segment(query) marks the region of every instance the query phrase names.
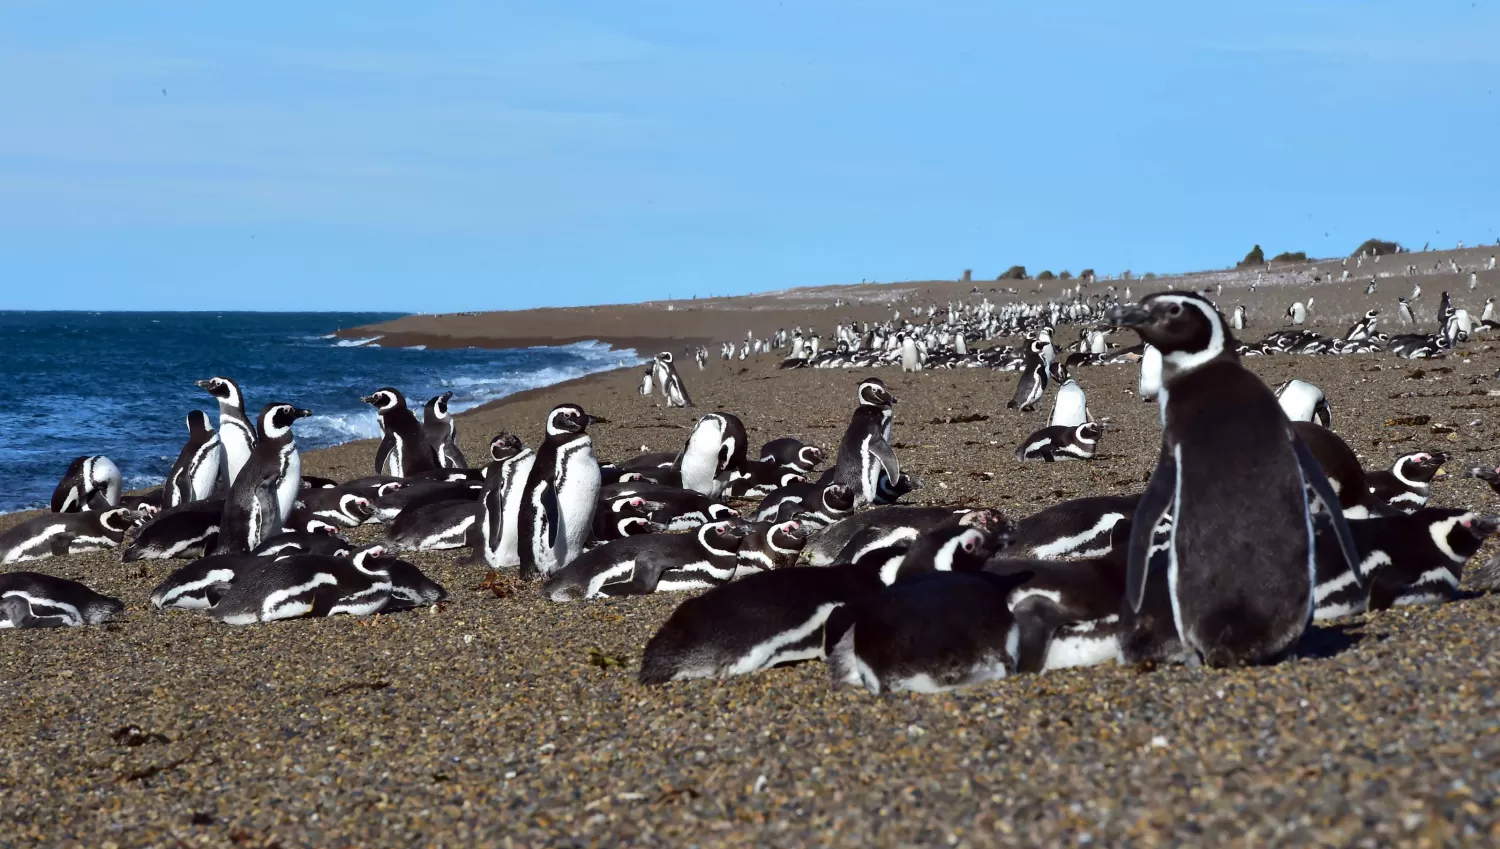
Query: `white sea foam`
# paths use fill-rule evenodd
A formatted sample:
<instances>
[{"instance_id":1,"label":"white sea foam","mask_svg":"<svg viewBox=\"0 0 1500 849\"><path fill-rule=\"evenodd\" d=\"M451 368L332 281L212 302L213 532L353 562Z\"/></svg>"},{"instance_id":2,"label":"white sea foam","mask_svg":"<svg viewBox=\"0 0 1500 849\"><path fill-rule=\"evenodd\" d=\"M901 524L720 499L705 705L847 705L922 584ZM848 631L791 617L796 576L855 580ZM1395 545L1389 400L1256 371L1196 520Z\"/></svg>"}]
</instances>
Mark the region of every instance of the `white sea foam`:
<instances>
[{"instance_id":1,"label":"white sea foam","mask_svg":"<svg viewBox=\"0 0 1500 849\"><path fill-rule=\"evenodd\" d=\"M334 344L339 347L362 347L374 343L383 338L383 336L378 336L369 338L353 339L339 339Z\"/></svg>"}]
</instances>

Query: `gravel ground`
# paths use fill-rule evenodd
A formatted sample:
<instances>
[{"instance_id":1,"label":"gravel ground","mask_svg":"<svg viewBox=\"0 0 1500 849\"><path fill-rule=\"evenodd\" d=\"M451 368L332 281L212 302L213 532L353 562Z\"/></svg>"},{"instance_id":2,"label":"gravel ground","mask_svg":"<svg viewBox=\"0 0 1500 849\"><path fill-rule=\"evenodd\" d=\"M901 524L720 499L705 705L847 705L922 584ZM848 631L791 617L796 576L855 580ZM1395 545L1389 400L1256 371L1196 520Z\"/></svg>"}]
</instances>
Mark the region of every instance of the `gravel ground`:
<instances>
[{"instance_id":1,"label":"gravel ground","mask_svg":"<svg viewBox=\"0 0 1500 849\"><path fill-rule=\"evenodd\" d=\"M684 845L990 845L994 844L1493 845L1500 837L1500 596L1482 593L1440 608L1385 612L1315 630L1302 659L1251 670L1095 668L1016 678L956 694L875 696L832 687L818 662L725 682L689 682L648 689L633 680L643 645L680 599L670 596L555 605L524 584L506 598L481 585L487 573L446 553L411 557L452 592L452 603L434 612L229 628L194 613L150 613L146 594L180 561L125 565L101 553L27 564L124 598L130 610L116 625L0 635L0 845L112 846L579 845L638 843ZM1095 463L1019 464L1011 452L1046 416L1004 410L1017 377L983 370L881 375L897 394L897 454L925 484L912 501L996 505L1016 519L1068 497L1139 490L1158 446L1156 408L1133 397L1134 368L1102 367L1079 372L1094 414L1113 422ZM664 410L635 394L636 370L619 371L524 395L460 417L464 451L478 457L492 434L510 428L535 443L546 409L568 399L609 420L592 431L601 457L679 448L695 415L716 408L738 412L757 441L789 433L834 449L864 372L778 372L769 357L684 372L699 410ZM1386 356L1265 358L1249 362L1272 385L1294 375L1321 385L1333 403L1335 427L1372 468L1425 446L1454 454L1449 470L1500 457L1499 353L1474 343L1471 357L1413 365ZM309 454L304 471L343 479L369 471L373 441ZM1433 503L1500 509L1482 483L1453 477L1436 484ZM1390 417L1430 415L1422 427L1386 426Z\"/></svg>"}]
</instances>

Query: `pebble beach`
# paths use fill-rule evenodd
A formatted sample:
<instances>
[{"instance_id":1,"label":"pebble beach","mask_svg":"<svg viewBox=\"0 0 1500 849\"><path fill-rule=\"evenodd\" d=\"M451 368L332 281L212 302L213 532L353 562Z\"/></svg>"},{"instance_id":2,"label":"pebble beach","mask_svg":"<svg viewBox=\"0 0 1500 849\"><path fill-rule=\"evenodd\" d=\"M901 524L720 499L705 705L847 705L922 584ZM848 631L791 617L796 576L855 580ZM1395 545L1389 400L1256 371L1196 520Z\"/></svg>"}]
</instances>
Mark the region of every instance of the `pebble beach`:
<instances>
[{"instance_id":1,"label":"pebble beach","mask_svg":"<svg viewBox=\"0 0 1500 849\"><path fill-rule=\"evenodd\" d=\"M116 551L48 559L24 567L73 579L126 601L127 613L107 626L0 634L0 846L888 845L892 846L1101 845L1386 846L1493 845L1500 840L1500 595L1493 540L1471 561L1459 602L1381 612L1311 628L1297 657L1274 666L1235 670L1107 666L1022 676L946 695L882 695L833 685L818 661L735 679L645 687L635 681L643 645L683 598L673 594L561 604L543 599L538 587L468 562L468 551L404 554L451 593L442 607L364 619L316 619L234 629L192 613L152 611L148 592L184 560L120 563ZM697 415L721 409L741 416L753 445L785 435L835 451L862 376L879 375L897 397L894 449L920 484L907 503L996 507L1014 520L1071 497L1139 492L1159 450L1158 408L1135 397L1136 369L1106 365L1076 370L1093 415L1110 423L1094 462L1019 463L1013 451L1047 416L1005 409L1017 376L979 368L904 374L896 369L777 370L781 353L721 361L714 343L802 321L825 330L860 311L889 318L891 301L830 289L774 310L686 305L659 324L633 306L615 336L582 327L587 338L645 343L711 345L707 370L679 361L696 408L666 409L636 393L639 369L621 369L515 395L459 416L460 445L472 460L502 430L536 444L548 409L572 401L603 421L589 429L601 460L679 449ZM1453 456L1431 504L1500 512L1490 488L1461 474L1470 463L1500 463L1500 338L1479 336L1444 360L1406 362L1387 354L1246 359L1270 386L1296 376L1323 388L1334 410L1333 426L1369 469L1387 468L1398 455L1429 448ZM1219 308L1251 304L1250 340L1277 329L1292 298L1316 293L1313 329L1335 335L1372 305L1393 322L1395 300L1411 283L1394 276L1367 303L1363 278L1322 286L1260 285L1246 272L1229 278ZM485 315L411 318L374 330L412 340L485 341ZM371 473L376 443L366 440L304 454L303 473L343 480ZM515 313L491 344L541 344L577 336ZM911 285L903 305L972 297L994 281ZM1500 279L1489 275L1477 294L1432 275L1430 300L1445 286L1476 316ZM701 335L670 322L715 308ZM1214 278L1137 283L1135 295ZM381 528L363 526L350 539L372 542ZM29 514L0 515L2 529Z\"/></svg>"}]
</instances>

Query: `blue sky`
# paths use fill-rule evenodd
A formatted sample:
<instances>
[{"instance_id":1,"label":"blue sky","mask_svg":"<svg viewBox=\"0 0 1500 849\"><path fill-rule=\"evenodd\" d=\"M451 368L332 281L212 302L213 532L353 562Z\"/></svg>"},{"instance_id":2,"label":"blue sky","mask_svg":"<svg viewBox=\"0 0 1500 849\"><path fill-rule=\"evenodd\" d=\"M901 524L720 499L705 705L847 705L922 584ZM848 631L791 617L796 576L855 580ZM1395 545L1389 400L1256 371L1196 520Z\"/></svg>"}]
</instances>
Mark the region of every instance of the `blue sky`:
<instances>
[{"instance_id":1,"label":"blue sky","mask_svg":"<svg viewBox=\"0 0 1500 849\"><path fill-rule=\"evenodd\" d=\"M560 305L746 292L800 285L999 274L1006 266L1163 272L1229 265L1257 241L1268 250L1344 254L1368 236L1441 244L1495 240L1500 126L1500 7L1490 3L1201 3L795 2L339 3L0 3L0 308L346 308L427 311Z\"/></svg>"}]
</instances>

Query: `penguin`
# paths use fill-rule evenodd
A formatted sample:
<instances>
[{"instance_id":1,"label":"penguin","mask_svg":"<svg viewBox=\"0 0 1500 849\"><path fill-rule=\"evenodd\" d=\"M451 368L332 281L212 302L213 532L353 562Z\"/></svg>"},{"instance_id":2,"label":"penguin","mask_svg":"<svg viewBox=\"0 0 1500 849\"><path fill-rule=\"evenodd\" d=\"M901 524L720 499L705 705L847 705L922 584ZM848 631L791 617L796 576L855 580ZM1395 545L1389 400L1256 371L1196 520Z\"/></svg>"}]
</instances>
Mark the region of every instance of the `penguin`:
<instances>
[{"instance_id":1,"label":"penguin","mask_svg":"<svg viewBox=\"0 0 1500 849\"><path fill-rule=\"evenodd\" d=\"M1396 510L1369 491L1366 475L1356 454L1341 437L1321 425L1309 422L1293 421L1292 430L1318 464L1338 498L1345 520L1363 519L1373 516L1394 514ZM1319 526L1314 529L1322 533L1329 528Z\"/></svg>"},{"instance_id":2,"label":"penguin","mask_svg":"<svg viewBox=\"0 0 1500 849\"><path fill-rule=\"evenodd\" d=\"M1316 553L1311 512L1315 499L1327 506L1339 503L1317 463L1290 431L1290 423L1269 388L1237 361L1236 345L1221 316L1209 300L1187 292L1169 292L1145 296L1137 305L1112 307L1104 318L1110 324L1131 329L1162 351L1165 382L1160 397L1163 431L1162 452L1134 516L1121 626L1128 638L1144 605L1152 534L1170 502L1171 524L1167 546L1167 586L1177 633L1185 647L1207 666L1224 667L1272 661L1293 648L1313 614ZM1340 531L1341 553L1352 564L1354 557L1342 515L1335 509L1331 520Z\"/></svg>"},{"instance_id":3,"label":"penguin","mask_svg":"<svg viewBox=\"0 0 1500 849\"><path fill-rule=\"evenodd\" d=\"M428 449L436 458L438 467L442 469L469 469L469 464L457 444L455 423L449 409L449 405L453 393L448 391L428 400L424 406L422 433Z\"/></svg>"},{"instance_id":4,"label":"penguin","mask_svg":"<svg viewBox=\"0 0 1500 849\"><path fill-rule=\"evenodd\" d=\"M1372 279L1367 286L1365 293L1367 296L1376 294L1376 282L1372 277Z\"/></svg>"},{"instance_id":5,"label":"penguin","mask_svg":"<svg viewBox=\"0 0 1500 849\"><path fill-rule=\"evenodd\" d=\"M970 508L894 505L878 507L845 518L821 531L804 546L803 558L807 565L819 567L859 561L869 551L901 545L907 545L921 535L938 527L957 522L959 518L972 512Z\"/></svg>"},{"instance_id":6,"label":"penguin","mask_svg":"<svg viewBox=\"0 0 1500 849\"><path fill-rule=\"evenodd\" d=\"M672 352L660 352L653 363L653 374L669 407L689 407L694 406L675 367Z\"/></svg>"},{"instance_id":7,"label":"penguin","mask_svg":"<svg viewBox=\"0 0 1500 849\"><path fill-rule=\"evenodd\" d=\"M1160 350L1148 343L1143 346L1138 381L1138 396L1142 401L1149 402L1157 401L1162 384L1162 358Z\"/></svg>"},{"instance_id":8,"label":"penguin","mask_svg":"<svg viewBox=\"0 0 1500 849\"><path fill-rule=\"evenodd\" d=\"M779 465L772 461L746 461L746 472L735 474L734 478L724 490L721 496L727 499L739 499L761 498L782 487L806 481L806 477L800 473Z\"/></svg>"},{"instance_id":9,"label":"penguin","mask_svg":"<svg viewBox=\"0 0 1500 849\"><path fill-rule=\"evenodd\" d=\"M378 562L386 550L379 544L360 548L347 557L305 554L266 562L239 574L210 611L210 616L228 625L247 625L308 616L371 615L381 611L391 599L391 574Z\"/></svg>"},{"instance_id":10,"label":"penguin","mask_svg":"<svg viewBox=\"0 0 1500 849\"><path fill-rule=\"evenodd\" d=\"M1094 422L1086 422L1076 426L1055 425L1044 428L1030 435L1016 451L1016 458L1021 461L1040 460L1050 463L1056 460L1069 458L1090 460L1094 458L1099 440L1104 430L1103 426Z\"/></svg>"},{"instance_id":11,"label":"penguin","mask_svg":"<svg viewBox=\"0 0 1500 849\"><path fill-rule=\"evenodd\" d=\"M222 489L227 491L249 459L256 441L255 428L246 415L244 399L239 385L232 379L220 376L216 376L205 380L197 381L195 385L205 390L219 402L219 422L218 431L223 457L221 465L222 473Z\"/></svg>"},{"instance_id":12,"label":"penguin","mask_svg":"<svg viewBox=\"0 0 1500 849\"><path fill-rule=\"evenodd\" d=\"M274 559L250 554L209 555L177 569L154 588L149 599L155 609L207 610L213 608L240 575L258 569Z\"/></svg>"},{"instance_id":13,"label":"penguin","mask_svg":"<svg viewBox=\"0 0 1500 849\"><path fill-rule=\"evenodd\" d=\"M1442 468L1449 458L1445 453L1421 451L1405 455L1397 459L1389 471L1382 470L1365 473L1365 481L1371 493L1394 508L1406 513L1411 513L1425 506L1430 497L1432 480L1447 476ZM1471 470L1470 477L1485 477Z\"/></svg>"},{"instance_id":14,"label":"penguin","mask_svg":"<svg viewBox=\"0 0 1500 849\"><path fill-rule=\"evenodd\" d=\"M682 487L718 499L732 479L730 475L744 472L747 453L747 437L743 423L738 417L727 413L713 413L701 417L696 423L671 468L679 474Z\"/></svg>"},{"instance_id":15,"label":"penguin","mask_svg":"<svg viewBox=\"0 0 1500 849\"><path fill-rule=\"evenodd\" d=\"M252 556L276 559L297 554L315 554L335 556L348 556L355 548L347 539L336 534L332 528L319 531L287 531L271 536L252 552Z\"/></svg>"},{"instance_id":16,"label":"penguin","mask_svg":"<svg viewBox=\"0 0 1500 849\"><path fill-rule=\"evenodd\" d=\"M607 543L584 553L549 576L542 588L546 597L557 602L686 590L716 586L731 580L737 568L737 551L741 543L754 530L750 524L740 520L727 520L703 525L691 534L633 536Z\"/></svg>"},{"instance_id":17,"label":"penguin","mask_svg":"<svg viewBox=\"0 0 1500 849\"><path fill-rule=\"evenodd\" d=\"M341 486L329 489L303 490L299 496L298 505L307 511L310 517L321 519L338 528L351 528L369 522L376 513L374 502L360 492L369 490L352 490L348 487Z\"/></svg>"},{"instance_id":18,"label":"penguin","mask_svg":"<svg viewBox=\"0 0 1500 849\"><path fill-rule=\"evenodd\" d=\"M601 485L601 473L587 429L591 419L580 406L565 403L554 408L546 419L546 436L537 451L523 491L517 523L520 570L522 578L547 577L568 564L581 553L589 535Z\"/></svg>"},{"instance_id":19,"label":"penguin","mask_svg":"<svg viewBox=\"0 0 1500 849\"><path fill-rule=\"evenodd\" d=\"M514 434L502 433L492 439L490 447L492 462L486 477L481 506L480 558L493 569L519 566L520 560L517 546L519 517L523 492L535 459L535 452L528 448Z\"/></svg>"},{"instance_id":20,"label":"penguin","mask_svg":"<svg viewBox=\"0 0 1500 849\"><path fill-rule=\"evenodd\" d=\"M1299 326L1305 323L1307 316L1307 307L1301 302L1295 302L1292 306L1288 308L1286 314L1293 325Z\"/></svg>"},{"instance_id":21,"label":"penguin","mask_svg":"<svg viewBox=\"0 0 1500 849\"><path fill-rule=\"evenodd\" d=\"M1018 384L1012 398L1007 404L1007 409L1017 409L1022 412L1030 412L1042 397L1048 385L1048 377L1046 365L1043 359L1043 352L1050 348L1050 343L1042 340L1033 340L1027 347Z\"/></svg>"},{"instance_id":22,"label":"penguin","mask_svg":"<svg viewBox=\"0 0 1500 849\"><path fill-rule=\"evenodd\" d=\"M905 563L896 584L836 610L825 625L828 640L838 636L827 657L832 684L862 686L873 694L901 691L939 693L1001 679L1015 673L1022 631L1007 607L1007 598L1021 578L977 571L990 552L989 542L981 529L958 527L939 534L918 553L916 544L906 558L923 557L921 569L907 576Z\"/></svg>"},{"instance_id":23,"label":"penguin","mask_svg":"<svg viewBox=\"0 0 1500 849\"><path fill-rule=\"evenodd\" d=\"M901 478L900 465L889 442L893 417L892 407L897 401L879 378L868 378L860 383L857 393L859 403L841 440L836 463L819 483L839 483L851 488L855 494L857 507L877 502L882 478L896 484Z\"/></svg>"},{"instance_id":24,"label":"penguin","mask_svg":"<svg viewBox=\"0 0 1500 849\"><path fill-rule=\"evenodd\" d=\"M737 552L737 564L733 580L740 580L750 575L769 570L785 568L793 565L810 537L816 534L819 529L815 524L798 520L791 520L782 522L759 522L754 524L752 532L741 544Z\"/></svg>"},{"instance_id":25,"label":"penguin","mask_svg":"<svg viewBox=\"0 0 1500 849\"><path fill-rule=\"evenodd\" d=\"M611 500L601 499L593 518L592 537L595 542L606 542L626 537L650 533L659 533L666 530L666 526L649 520L651 513L662 508L664 503L651 501L639 496L628 496Z\"/></svg>"},{"instance_id":26,"label":"penguin","mask_svg":"<svg viewBox=\"0 0 1500 849\"><path fill-rule=\"evenodd\" d=\"M135 508L117 507L101 511L93 510L81 513L45 514L21 522L0 533L0 565L118 547L125 534L142 516Z\"/></svg>"},{"instance_id":27,"label":"penguin","mask_svg":"<svg viewBox=\"0 0 1500 849\"><path fill-rule=\"evenodd\" d=\"M100 511L120 506L122 477L118 467L105 455L77 457L73 460L52 495L51 508L52 513L73 513L91 510Z\"/></svg>"},{"instance_id":28,"label":"penguin","mask_svg":"<svg viewBox=\"0 0 1500 849\"><path fill-rule=\"evenodd\" d=\"M824 625L835 609L870 596L884 589L876 568L842 565L829 568L781 569L760 572L711 589L680 604L646 644L638 679L645 686L701 678L726 678L750 674L778 666L826 658Z\"/></svg>"},{"instance_id":29,"label":"penguin","mask_svg":"<svg viewBox=\"0 0 1500 849\"><path fill-rule=\"evenodd\" d=\"M1398 298L1398 313L1402 321L1407 324L1415 324L1414 316L1411 307L1405 298Z\"/></svg>"},{"instance_id":30,"label":"penguin","mask_svg":"<svg viewBox=\"0 0 1500 849\"><path fill-rule=\"evenodd\" d=\"M1236 306L1234 310L1231 324L1233 329L1238 330L1243 330L1246 325L1247 311L1243 304Z\"/></svg>"},{"instance_id":31,"label":"penguin","mask_svg":"<svg viewBox=\"0 0 1500 849\"><path fill-rule=\"evenodd\" d=\"M826 485L809 482L801 482L786 486L766 497L757 510L756 520L782 522L797 518L812 524L820 529L849 516L854 510L856 498L852 489L844 485L835 483Z\"/></svg>"},{"instance_id":32,"label":"penguin","mask_svg":"<svg viewBox=\"0 0 1500 849\"><path fill-rule=\"evenodd\" d=\"M213 498L189 503L162 511L143 525L122 553L122 562L133 562L143 559L165 559L177 557L200 557L216 549L226 498Z\"/></svg>"},{"instance_id":33,"label":"penguin","mask_svg":"<svg viewBox=\"0 0 1500 849\"><path fill-rule=\"evenodd\" d=\"M1074 378L1068 377L1059 385L1049 420L1049 426L1073 428L1093 420L1087 411L1086 397L1084 391Z\"/></svg>"},{"instance_id":34,"label":"penguin","mask_svg":"<svg viewBox=\"0 0 1500 849\"><path fill-rule=\"evenodd\" d=\"M1440 303L1438 313L1438 322L1440 326L1446 325L1449 319L1454 312L1448 292L1446 290L1441 292Z\"/></svg>"},{"instance_id":35,"label":"penguin","mask_svg":"<svg viewBox=\"0 0 1500 849\"><path fill-rule=\"evenodd\" d=\"M465 480L452 482L413 479L379 497L373 503L375 519L383 524L393 522L403 512L446 501L470 501L476 503L482 498L484 483Z\"/></svg>"},{"instance_id":36,"label":"penguin","mask_svg":"<svg viewBox=\"0 0 1500 849\"><path fill-rule=\"evenodd\" d=\"M1424 508L1410 515L1398 513L1348 523L1360 560L1355 571L1321 564L1315 620L1320 621L1398 606L1447 602L1456 596L1465 564L1500 526L1500 518L1454 509Z\"/></svg>"},{"instance_id":37,"label":"penguin","mask_svg":"<svg viewBox=\"0 0 1500 849\"><path fill-rule=\"evenodd\" d=\"M1122 659L1118 625L1120 607L1124 592L1126 564L1113 557L1063 561L999 557L990 557L983 569L989 573L1022 579L1007 597L1007 605L1020 628L1020 642L1016 656L1017 672L1042 672L1046 670L1098 665ZM1122 552L1128 548L1129 520L1116 525L1111 535L1119 538L1115 547Z\"/></svg>"},{"instance_id":38,"label":"penguin","mask_svg":"<svg viewBox=\"0 0 1500 849\"><path fill-rule=\"evenodd\" d=\"M411 550L429 551L448 550L471 546L480 540L479 524L482 506L475 498L462 499L423 504L403 509L392 522L386 533L389 549L394 551Z\"/></svg>"},{"instance_id":39,"label":"penguin","mask_svg":"<svg viewBox=\"0 0 1500 849\"><path fill-rule=\"evenodd\" d=\"M646 482L627 482L600 487L600 502L632 497L642 497L655 504L662 505L647 516L649 521L663 525L667 531L692 530L708 522L718 521L738 515L736 510L694 491Z\"/></svg>"},{"instance_id":40,"label":"penguin","mask_svg":"<svg viewBox=\"0 0 1500 849\"><path fill-rule=\"evenodd\" d=\"M641 381L638 388L638 394L648 398L652 398L654 393L654 387L653 366L648 366L644 371Z\"/></svg>"},{"instance_id":41,"label":"penguin","mask_svg":"<svg viewBox=\"0 0 1500 849\"><path fill-rule=\"evenodd\" d=\"M1116 526L1132 517L1139 503L1139 496L1091 496L1059 502L1017 522L1012 546L1021 556L1038 559L1125 557L1125 548L1116 549L1112 542Z\"/></svg>"},{"instance_id":42,"label":"penguin","mask_svg":"<svg viewBox=\"0 0 1500 849\"><path fill-rule=\"evenodd\" d=\"M1331 428L1331 409L1322 391L1313 384L1294 378L1283 383L1276 389L1275 394L1279 404L1290 421L1299 422L1315 422L1327 428Z\"/></svg>"},{"instance_id":43,"label":"penguin","mask_svg":"<svg viewBox=\"0 0 1500 849\"><path fill-rule=\"evenodd\" d=\"M375 473L404 477L438 468L437 456L424 438L422 426L408 408L404 395L396 388L386 387L362 398L364 402L376 407L383 436L375 458Z\"/></svg>"},{"instance_id":44,"label":"penguin","mask_svg":"<svg viewBox=\"0 0 1500 849\"><path fill-rule=\"evenodd\" d=\"M126 605L119 599L102 595L77 582L34 572L17 571L0 574L0 630L83 626L101 624L124 612Z\"/></svg>"},{"instance_id":45,"label":"penguin","mask_svg":"<svg viewBox=\"0 0 1500 849\"><path fill-rule=\"evenodd\" d=\"M189 438L169 473L163 488L163 507L168 508L194 501L200 501L211 497L217 492L220 480L220 468L223 454L219 437L210 423L207 414L194 409L188 415L186 421L189 431Z\"/></svg>"},{"instance_id":46,"label":"penguin","mask_svg":"<svg viewBox=\"0 0 1500 849\"><path fill-rule=\"evenodd\" d=\"M902 372L920 372L923 368L923 362L915 339L911 336L902 334L900 338L901 352L900 357Z\"/></svg>"},{"instance_id":47,"label":"penguin","mask_svg":"<svg viewBox=\"0 0 1500 849\"><path fill-rule=\"evenodd\" d=\"M760 453L761 462L774 462L782 467L805 475L809 474L826 459L825 451L815 446L807 445L794 437L782 437L763 444Z\"/></svg>"},{"instance_id":48,"label":"penguin","mask_svg":"<svg viewBox=\"0 0 1500 849\"><path fill-rule=\"evenodd\" d=\"M281 531L295 504L301 488L301 460L294 441L292 423L311 414L309 410L295 408L289 404L272 402L264 407L258 420L257 442L250 459L237 477L226 499L214 553L236 553L254 550L265 538Z\"/></svg>"}]
</instances>

